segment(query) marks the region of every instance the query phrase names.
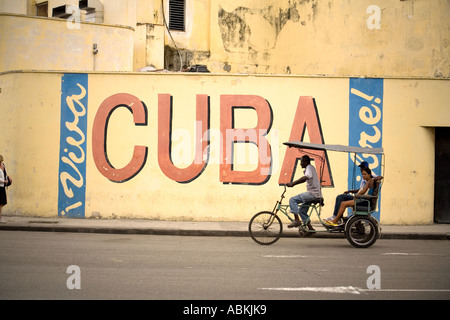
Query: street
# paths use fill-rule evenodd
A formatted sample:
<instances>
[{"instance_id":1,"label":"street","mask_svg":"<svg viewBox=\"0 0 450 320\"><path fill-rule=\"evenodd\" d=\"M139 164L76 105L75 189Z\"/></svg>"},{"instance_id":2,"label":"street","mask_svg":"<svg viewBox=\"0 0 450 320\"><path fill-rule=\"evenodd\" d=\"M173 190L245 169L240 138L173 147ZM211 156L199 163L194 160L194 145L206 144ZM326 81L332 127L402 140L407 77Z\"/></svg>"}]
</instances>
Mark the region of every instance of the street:
<instances>
[{"instance_id":1,"label":"street","mask_svg":"<svg viewBox=\"0 0 450 320\"><path fill-rule=\"evenodd\" d=\"M207 237L95 234L79 233L0 231L0 299L130 299L247 300L366 299L450 299L450 242L429 240L378 240L373 247L366 249L355 249L344 239L282 238L273 246L262 246L253 242L250 237Z\"/></svg>"}]
</instances>

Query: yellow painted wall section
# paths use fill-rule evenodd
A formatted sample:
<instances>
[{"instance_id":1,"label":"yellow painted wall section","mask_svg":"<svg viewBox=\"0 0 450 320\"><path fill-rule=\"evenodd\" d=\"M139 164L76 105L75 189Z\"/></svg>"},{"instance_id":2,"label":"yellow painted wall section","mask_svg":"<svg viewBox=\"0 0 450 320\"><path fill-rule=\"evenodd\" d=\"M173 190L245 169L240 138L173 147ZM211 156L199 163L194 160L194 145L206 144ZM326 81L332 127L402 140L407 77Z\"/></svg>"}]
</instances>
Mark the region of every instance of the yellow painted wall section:
<instances>
[{"instance_id":1,"label":"yellow painted wall section","mask_svg":"<svg viewBox=\"0 0 450 320\"><path fill-rule=\"evenodd\" d=\"M50 186L58 183L58 175L48 173L58 169L58 150L54 148L59 144L59 122L60 98L61 78L60 74L29 74L13 73L0 76L0 102L2 118L2 123L0 129L2 136L1 149L8 167L9 175L17 179L17 188L8 188L8 204L5 208L11 205L6 212L23 214L47 216L55 216L54 203L58 199L54 188ZM29 98L17 99L18 95ZM50 160L56 155L57 160ZM27 94L23 94L26 87Z\"/></svg>"},{"instance_id":2,"label":"yellow painted wall section","mask_svg":"<svg viewBox=\"0 0 450 320\"><path fill-rule=\"evenodd\" d=\"M383 190L383 204L382 209L392 213L391 223L407 224L413 221L420 223L429 223L433 221L434 196L434 158L435 154L434 145L434 127L449 127L450 117L450 109L446 99L449 81L406 79L385 79L384 103L390 103L385 106L383 134L385 138L383 142L386 153L386 176L385 185L397 185L396 189Z\"/></svg>"},{"instance_id":3,"label":"yellow painted wall section","mask_svg":"<svg viewBox=\"0 0 450 320\"><path fill-rule=\"evenodd\" d=\"M80 22L77 27L69 21L58 19L33 17L17 15L0 14L0 71L19 70L37 70L112 71L133 71L133 28ZM97 43L98 53L93 54L93 43ZM30 42L34 44L33 50L29 46Z\"/></svg>"},{"instance_id":4,"label":"yellow painted wall section","mask_svg":"<svg viewBox=\"0 0 450 320\"><path fill-rule=\"evenodd\" d=\"M161 11L162 4L161 0L138 0L137 11L137 23L149 23L163 25L163 17Z\"/></svg>"},{"instance_id":5,"label":"yellow painted wall section","mask_svg":"<svg viewBox=\"0 0 450 320\"><path fill-rule=\"evenodd\" d=\"M450 78L449 18L450 4L445 0L420 1L416 0L402 1L380 0L375 3L371 0L311 1L243 0L186 0L185 13L186 31L166 31L163 21L162 0L116 0L103 2L103 20L105 24L127 26L136 30L135 35L124 36L121 31L108 32L112 26L101 28L97 25L82 24L84 32L64 29L65 22L58 19L9 21L2 17L2 42L13 48L20 48L21 54L7 56L0 62L7 64L2 70L92 70L91 40L102 42L104 60L111 63L102 62L101 54L97 56L98 64L96 71L135 71L150 64L159 65L166 46L182 50L183 64L205 64L212 73L289 74L342 76ZM12 13L26 13L34 15L36 9L33 1L16 1L4 0L0 2L0 9ZM143 24L155 24L155 33L149 32L145 36L150 37L155 36L153 43L142 46ZM52 8L63 4L78 5L78 1L49 0L50 17ZM64 57L70 50L78 50L75 55L63 63L55 52L65 51ZM169 18L169 1L164 0L164 13L168 24ZM178 61L166 61L167 68ZM86 41L90 47L85 51Z\"/></svg>"},{"instance_id":6,"label":"yellow painted wall section","mask_svg":"<svg viewBox=\"0 0 450 320\"><path fill-rule=\"evenodd\" d=\"M114 1L103 1L104 11L104 22L108 24L112 24L125 25L134 28L136 25L138 16L137 12L138 8L138 0L116 0Z\"/></svg>"},{"instance_id":7,"label":"yellow painted wall section","mask_svg":"<svg viewBox=\"0 0 450 320\"><path fill-rule=\"evenodd\" d=\"M3 209L5 214L35 215L49 217L58 216L61 155L69 155L71 150L61 150L61 118L63 87L69 84L68 76L84 78L87 83L84 94L74 81L75 95L68 96L72 102L83 96L88 102L74 105L81 118L82 106L87 109L86 147L85 160L86 171L82 186L86 188L84 217L90 217L93 212L99 212L104 219L113 217L178 220L230 220L247 221L258 211L272 209L283 189L279 184L287 148L283 143L289 140L292 133L300 134L301 127L292 125L302 117L319 120L323 141L328 144L349 144L349 78L281 76L260 76L177 74L111 74L101 73L75 74L19 72L0 74L0 102L2 118L0 149L14 184L8 191L8 205ZM434 154L434 126L450 126L450 116L447 102L450 98L449 80L384 79L382 134L386 159L381 204L381 222L387 224L406 224L429 223L433 222ZM270 144L272 169L268 179L258 184L225 182L222 175L221 132L225 123L233 117L233 129L257 127L259 118L272 120L269 133L263 137ZM197 177L181 183L166 174L161 167L159 145L168 140L167 132L172 134L171 155L175 169L189 168L194 159L198 101L201 110L209 110L209 161ZM327 152L333 185L322 189L325 200L324 217L331 215L336 196L348 189L348 157L345 153ZM252 143L234 143L234 171L252 172L258 166L259 152L264 140L259 147ZM147 156L142 167L128 168L135 174L121 182L114 182L105 176L105 171L125 168L133 157L135 146L147 147ZM130 110L146 107L147 120L136 126ZM168 111L163 99L172 98L171 128L160 121ZM94 150L108 157L109 169L99 168ZM313 125L307 125L303 140L308 141L316 132ZM288 190L288 198L307 189L303 184ZM107 126L98 120L107 105L115 107L105 113ZM239 99L250 104L230 109L226 108L226 101L239 106ZM97 149L99 140L106 131L106 142ZM68 131L75 141L81 139L72 131ZM294 178L300 177L303 171L298 167ZM204 101L209 101L207 109L201 109ZM68 183L68 188L77 189L76 185ZM62 127L75 120L74 115ZM258 111L256 105L265 107ZM73 154L80 154L76 147Z\"/></svg>"},{"instance_id":8,"label":"yellow painted wall section","mask_svg":"<svg viewBox=\"0 0 450 320\"><path fill-rule=\"evenodd\" d=\"M10 13L17 14L27 14L27 0L0 0L0 12Z\"/></svg>"},{"instance_id":9,"label":"yellow painted wall section","mask_svg":"<svg viewBox=\"0 0 450 320\"><path fill-rule=\"evenodd\" d=\"M368 0L322 1L291 1L211 0L211 59L203 61L215 72L245 73L318 74L346 76L361 76L384 77L397 76L450 77L449 18L450 6L447 0L413 1L397 1L383 0L375 2Z\"/></svg>"},{"instance_id":10,"label":"yellow painted wall section","mask_svg":"<svg viewBox=\"0 0 450 320\"><path fill-rule=\"evenodd\" d=\"M149 24L144 24L136 26L134 34L134 57L133 70L137 71L148 66L152 66L158 69L164 69L164 33L165 27L161 25Z\"/></svg>"},{"instance_id":11,"label":"yellow painted wall section","mask_svg":"<svg viewBox=\"0 0 450 320\"><path fill-rule=\"evenodd\" d=\"M173 44L172 37L179 49L187 49L193 51L208 51L210 48L210 19L211 9L209 1L202 1L194 0L185 2L185 31L180 31L172 30L170 31L172 39L166 29L166 36L165 43L170 46L174 46ZM169 12L169 1L165 1L164 5L164 13L166 20L168 26L169 24L170 15Z\"/></svg>"}]
</instances>

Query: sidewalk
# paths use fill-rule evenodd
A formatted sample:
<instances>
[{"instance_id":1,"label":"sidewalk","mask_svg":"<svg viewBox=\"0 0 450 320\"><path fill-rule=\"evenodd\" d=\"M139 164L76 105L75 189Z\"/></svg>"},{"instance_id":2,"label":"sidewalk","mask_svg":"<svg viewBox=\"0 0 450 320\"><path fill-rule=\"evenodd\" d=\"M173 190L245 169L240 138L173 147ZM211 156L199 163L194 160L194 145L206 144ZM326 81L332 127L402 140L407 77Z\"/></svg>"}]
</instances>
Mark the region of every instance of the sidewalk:
<instances>
[{"instance_id":1,"label":"sidewalk","mask_svg":"<svg viewBox=\"0 0 450 320\"><path fill-rule=\"evenodd\" d=\"M87 233L132 234L163 235L194 236L238 236L249 237L248 222L215 222L181 221L140 220L130 219L79 219L57 218L24 217L14 216L2 216L6 223L0 225L0 230L23 231L64 232ZM403 226L382 225L381 239L417 239L440 240L450 240L450 224L433 224L429 225ZM338 237L345 237L342 233L317 232L313 237L321 238ZM288 229L287 226L283 226L283 237L299 237L297 229ZM315 225L316 230L322 230L321 226Z\"/></svg>"}]
</instances>

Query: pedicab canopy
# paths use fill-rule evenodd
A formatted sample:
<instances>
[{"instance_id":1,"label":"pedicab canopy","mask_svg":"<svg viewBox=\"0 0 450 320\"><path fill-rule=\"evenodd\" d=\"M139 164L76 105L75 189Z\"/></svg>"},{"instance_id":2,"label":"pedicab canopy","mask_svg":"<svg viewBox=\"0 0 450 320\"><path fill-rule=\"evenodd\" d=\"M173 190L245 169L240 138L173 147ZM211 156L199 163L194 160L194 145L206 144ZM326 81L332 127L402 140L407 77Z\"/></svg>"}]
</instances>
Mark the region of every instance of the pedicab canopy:
<instances>
[{"instance_id":1,"label":"pedicab canopy","mask_svg":"<svg viewBox=\"0 0 450 320\"><path fill-rule=\"evenodd\" d=\"M376 154L384 154L383 148L368 148L348 146L340 145L322 144L318 144L298 141L297 141L291 141L283 143L289 147L293 147L306 149L321 150L325 150L342 152L353 153Z\"/></svg>"}]
</instances>

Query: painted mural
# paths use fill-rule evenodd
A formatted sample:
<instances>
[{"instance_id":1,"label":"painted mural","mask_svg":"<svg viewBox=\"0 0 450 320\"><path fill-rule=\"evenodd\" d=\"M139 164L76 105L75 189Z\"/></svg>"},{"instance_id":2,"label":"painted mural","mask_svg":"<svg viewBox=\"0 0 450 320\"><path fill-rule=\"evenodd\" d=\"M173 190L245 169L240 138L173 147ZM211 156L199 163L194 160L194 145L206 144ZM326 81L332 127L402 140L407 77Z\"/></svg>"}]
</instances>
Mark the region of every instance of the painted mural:
<instances>
[{"instance_id":1,"label":"painted mural","mask_svg":"<svg viewBox=\"0 0 450 320\"><path fill-rule=\"evenodd\" d=\"M227 184L259 185L268 182L272 175L272 158L270 142L264 137L270 132L273 120L273 113L268 101L261 96L249 95L220 95L220 182ZM172 123L172 97L167 94L158 94L158 165L167 178L180 183L188 183L199 177L207 166L209 157L210 117L209 97L205 95L197 95L196 102L196 112L195 153L193 162L187 168L178 168L172 161L172 133L174 129ZM115 168L108 160L106 145L108 126L108 119L117 108L124 107L132 113L135 125L147 126L147 107L138 97L123 93L114 95L105 99L99 108L93 124L93 157L97 168L104 177L114 182L124 182L130 180L141 171L146 162L147 146L134 146L134 152L130 157L130 161L124 168ZM312 97L300 97L292 126L290 140L302 140L307 128L311 138L311 142L324 143L317 108ZM236 158L234 145L239 143L252 143L258 148L257 167L251 171L235 170ZM286 152L278 184L282 185L292 181L299 159L304 153L298 150L291 149ZM256 115L258 124L253 128L236 128L234 124L236 120L235 111L240 108L252 110ZM331 173L325 152L312 152L312 158L321 159L325 166L323 186L333 186Z\"/></svg>"},{"instance_id":2,"label":"painted mural","mask_svg":"<svg viewBox=\"0 0 450 320\"><path fill-rule=\"evenodd\" d=\"M284 188L280 186L303 175L298 160L302 153L283 144L290 140L334 144L375 147L382 146L385 152L385 173L380 172L380 158L359 154L356 159L340 152L317 153L312 155L313 164L321 175L325 204L323 215L331 216L336 196L351 188L359 186L358 178L353 178L354 162L367 161L375 173L384 175L379 218L383 224L428 223L433 220L434 126L446 126L448 118L448 81L415 79L324 78L320 77L173 74L130 74L17 72L0 75L2 90L0 96L4 121L2 147L4 153L11 161L8 169L15 178L15 187L9 190L10 205L5 214L85 218L98 217L107 218L207 221L247 221L257 212L272 209ZM288 189L286 196L291 197L306 190L304 184ZM416 154L420 145L420 156L411 161L410 154Z\"/></svg>"},{"instance_id":3,"label":"painted mural","mask_svg":"<svg viewBox=\"0 0 450 320\"><path fill-rule=\"evenodd\" d=\"M182 184L189 184L199 178L207 168L210 159L211 147L211 134L219 138L220 151L214 162L219 165L218 180L224 185L237 185L260 186L266 184L275 174L278 185L284 185L294 180L296 171L301 169L298 161L305 153L311 157L320 174L322 187L334 188L332 166L326 151L304 150L293 148L285 148L284 157L281 162L281 167L274 170L273 137L269 140L266 136L273 130L275 138L279 139L279 129L272 128L275 116L270 101L259 95L243 94L221 94L219 98L219 106L213 110L219 110L220 128L211 128L211 97L206 94L197 94L195 104L195 132L192 138L188 132L184 142L194 143L194 154L191 163L182 167L173 162L173 144L175 131L179 135L178 129L173 126L173 97L169 94L158 94L157 107L157 157L159 169L167 179ZM148 116L149 111L145 101L134 95L127 93L116 93L104 99L98 107L92 124L92 137L87 137L88 74L66 74L62 77L59 188L58 210L59 216L85 217L86 169L86 140L92 138L92 158L99 173L111 182L122 184L135 178L146 166L149 149L149 145L133 145L131 154L127 155L128 163L121 167L114 166L109 158L107 145L110 119L116 111L122 108L131 113L134 126L147 127L149 123ZM383 79L349 79L349 145L367 147L381 147ZM325 143L320 117L320 107L313 96L299 96L290 127L289 141L305 141L306 134L310 143ZM354 188L355 181L361 180L360 176L354 174L354 162L369 161L371 167L379 174L379 158L359 154L357 159L349 157L348 182L349 188ZM256 152L253 157L252 169L242 169L238 159L243 159L237 146L241 144L251 144ZM256 120L254 127L243 127L235 124L240 123L238 110L248 110ZM275 141L279 149L280 140ZM244 162L249 160L244 157Z\"/></svg>"}]
</instances>

